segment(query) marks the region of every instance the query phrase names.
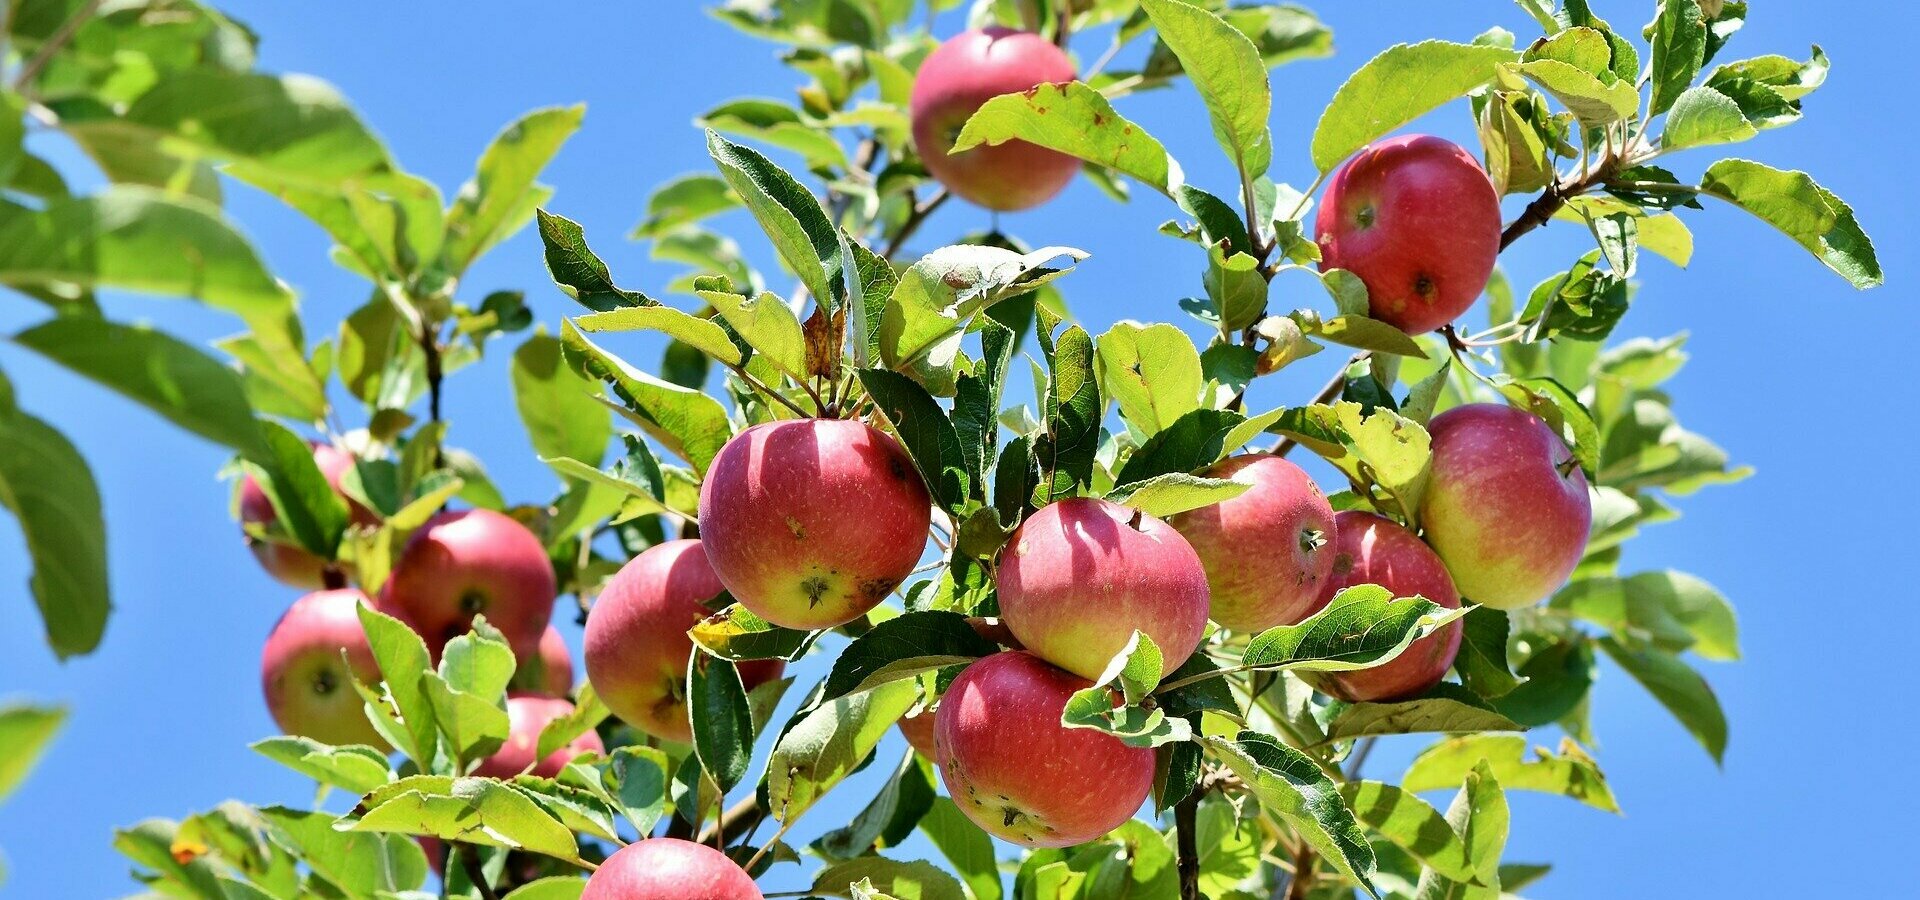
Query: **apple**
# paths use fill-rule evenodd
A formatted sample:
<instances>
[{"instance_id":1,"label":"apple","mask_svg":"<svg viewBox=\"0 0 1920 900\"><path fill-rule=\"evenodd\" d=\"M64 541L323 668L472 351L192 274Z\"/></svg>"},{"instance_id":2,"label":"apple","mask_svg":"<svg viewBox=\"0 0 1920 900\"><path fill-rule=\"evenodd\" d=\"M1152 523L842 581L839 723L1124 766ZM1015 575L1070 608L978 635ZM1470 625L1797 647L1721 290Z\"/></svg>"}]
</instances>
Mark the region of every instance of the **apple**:
<instances>
[{"instance_id":1,"label":"apple","mask_svg":"<svg viewBox=\"0 0 1920 900\"><path fill-rule=\"evenodd\" d=\"M1363 281L1369 293L1370 315L1413 335L1434 330L1453 321L1470 306L1486 287L1500 249L1502 227L1499 199L1488 176L1473 155L1447 140L1427 135L1407 135L1365 146L1329 180L1316 221L1316 239L1321 249L1321 269L1349 269Z\"/></svg>"},{"instance_id":2,"label":"apple","mask_svg":"<svg viewBox=\"0 0 1920 900\"><path fill-rule=\"evenodd\" d=\"M935 710L936 758L949 795L970 820L993 836L1027 847L1066 847L1097 839L1126 822L1138 811L1151 790L1155 772L1155 751L1128 746L1109 734L1089 729L1063 727L1060 714L1071 694L1092 684L1025 651L1005 651L971 663L954 681Z\"/></svg>"},{"instance_id":3,"label":"apple","mask_svg":"<svg viewBox=\"0 0 1920 900\"><path fill-rule=\"evenodd\" d=\"M699 493L699 519L705 554L719 580L738 602L769 622L793 629L814 630L837 626L867 613L910 575L923 554L931 518L931 496L908 455L892 437L860 421L799 418L766 423L746 429L729 441L711 463Z\"/></svg>"},{"instance_id":4,"label":"apple","mask_svg":"<svg viewBox=\"0 0 1920 900\"><path fill-rule=\"evenodd\" d=\"M1252 485L1245 493L1221 503L1177 515L1167 520L1192 545L1205 567L1210 595L1210 618L1226 629L1251 634L1279 625L1295 624L1321 609L1325 601L1324 585L1333 565L1334 513L1326 497L1302 468L1280 457L1252 453L1225 460L1203 473L1206 477L1228 479Z\"/></svg>"},{"instance_id":5,"label":"apple","mask_svg":"<svg viewBox=\"0 0 1920 900\"><path fill-rule=\"evenodd\" d=\"M571 653L557 628L550 624L543 633L536 649L536 656L520 662L509 689L558 697L571 695L574 679Z\"/></svg>"},{"instance_id":6,"label":"apple","mask_svg":"<svg viewBox=\"0 0 1920 900\"><path fill-rule=\"evenodd\" d=\"M724 591L700 540L684 539L653 545L624 565L602 588L588 617L583 644L588 675L598 696L618 717L649 735L685 743L692 739L683 689L694 644L686 632L712 611L705 605ZM779 660L758 660L739 663L740 678L749 690L781 676L785 663Z\"/></svg>"},{"instance_id":7,"label":"apple","mask_svg":"<svg viewBox=\"0 0 1920 900\"><path fill-rule=\"evenodd\" d=\"M409 538L382 592L380 607L411 625L425 640L436 658L446 642L470 631L474 617L482 614L509 641L518 659L532 659L550 620L556 593L555 579L545 548L532 532L509 516L489 509L440 512Z\"/></svg>"},{"instance_id":8,"label":"apple","mask_svg":"<svg viewBox=\"0 0 1920 900\"><path fill-rule=\"evenodd\" d=\"M647 838L625 846L604 861L588 880L579 900L765 900L752 878L724 854L707 846L673 838Z\"/></svg>"},{"instance_id":9,"label":"apple","mask_svg":"<svg viewBox=\"0 0 1920 900\"><path fill-rule=\"evenodd\" d=\"M326 561L294 544L262 539L248 535L245 540L253 554L270 576L290 586L311 589L323 587ZM350 453L330 444L315 442L311 444L316 464L336 493L347 500L353 524L377 525L378 516L363 505L347 497L340 489L340 482L345 473L354 467L356 460ZM277 523L277 514L266 492L251 474L241 480L238 502L241 523L270 528Z\"/></svg>"},{"instance_id":10,"label":"apple","mask_svg":"<svg viewBox=\"0 0 1920 900\"><path fill-rule=\"evenodd\" d=\"M1201 559L1183 536L1162 520L1129 507L1101 499L1075 498L1055 502L1031 514L1014 532L1002 553L996 577L1002 620L1023 645L1039 657L1084 678L1097 678L1138 629L1152 639L1163 655L1163 676L1179 667L1197 647L1205 630L1208 612L1208 583Z\"/></svg>"},{"instance_id":11,"label":"apple","mask_svg":"<svg viewBox=\"0 0 1920 900\"><path fill-rule=\"evenodd\" d=\"M1397 599L1419 596L1447 608L1459 608L1462 602L1446 567L1437 554L1408 529L1386 518L1365 511L1352 510L1339 512L1335 518L1334 562L1323 605L1338 591L1355 585L1370 584L1386 587ZM1416 641L1399 656L1382 665L1367 669L1315 675L1311 680L1323 692L1350 702L1395 700L1421 694L1439 682L1451 666L1462 639L1462 624L1455 620L1436 633Z\"/></svg>"},{"instance_id":12,"label":"apple","mask_svg":"<svg viewBox=\"0 0 1920 900\"><path fill-rule=\"evenodd\" d=\"M1076 158L1023 141L1012 140L997 146L981 146L956 154L949 153L970 117L987 101L1000 95L1027 91L1041 84L1074 81L1075 69L1065 52L1038 34L991 26L958 34L928 55L919 68L909 102L914 145L930 173L956 195L994 211L1016 211L1037 206L1056 196L1082 167Z\"/></svg>"},{"instance_id":13,"label":"apple","mask_svg":"<svg viewBox=\"0 0 1920 900\"><path fill-rule=\"evenodd\" d=\"M574 713L574 704L564 699L524 693L508 695L507 708L510 723L509 736L503 746L479 765L472 774L479 776L508 779L523 773L545 778L555 778L573 757L587 751L604 752L604 745L597 733L590 730L536 762L535 757L540 733L549 722Z\"/></svg>"},{"instance_id":14,"label":"apple","mask_svg":"<svg viewBox=\"0 0 1920 900\"><path fill-rule=\"evenodd\" d=\"M361 744L385 750L389 747L365 715L364 702L351 683L354 679L371 686L380 682L380 671L358 616L358 608L368 600L358 589L316 591L297 599L276 623L263 648L261 663L263 693L272 718L282 732L337 746Z\"/></svg>"},{"instance_id":15,"label":"apple","mask_svg":"<svg viewBox=\"0 0 1920 900\"><path fill-rule=\"evenodd\" d=\"M1471 404L1450 409L1430 421L1432 474L1421 504L1421 521L1429 541L1448 566L1463 594L1474 602L1502 609L1520 609L1547 597L1564 584L1584 554L1593 519L1587 480L1558 434L1540 418L1523 410L1499 404Z\"/></svg>"}]
</instances>

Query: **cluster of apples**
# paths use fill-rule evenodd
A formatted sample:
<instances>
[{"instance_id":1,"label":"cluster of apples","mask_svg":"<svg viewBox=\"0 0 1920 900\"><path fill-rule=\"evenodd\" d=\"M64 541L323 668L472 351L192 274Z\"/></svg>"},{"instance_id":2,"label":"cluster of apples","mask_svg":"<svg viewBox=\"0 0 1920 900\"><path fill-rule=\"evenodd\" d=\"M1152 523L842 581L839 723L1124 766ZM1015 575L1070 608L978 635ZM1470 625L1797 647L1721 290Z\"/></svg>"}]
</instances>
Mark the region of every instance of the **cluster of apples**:
<instances>
[{"instance_id":1,"label":"cluster of apples","mask_svg":"<svg viewBox=\"0 0 1920 900\"><path fill-rule=\"evenodd\" d=\"M247 541L265 569L284 584L314 590L295 601L272 629L262 652L262 684L268 709L282 732L336 745L388 746L364 714L363 702L352 683L375 684L381 676L359 617L359 608L366 603L412 626L437 660L447 641L468 632L480 614L502 633L521 662L508 703L512 736L498 752L481 764L477 774L509 777L527 771L551 777L578 750L600 747L592 733L537 764L532 758L539 731L552 719L571 713L572 659L560 634L549 623L556 593L553 571L540 540L515 518L487 509L440 512L410 536L389 578L375 599L352 587L327 588L328 564L301 547L249 535ZM314 444L314 461L350 508L353 522L364 527L378 524L378 516L340 490L340 480L354 465L354 456L328 443ZM239 486L239 511L242 522L268 531L278 517L264 490L250 475Z\"/></svg>"},{"instance_id":2,"label":"cluster of apples","mask_svg":"<svg viewBox=\"0 0 1920 900\"><path fill-rule=\"evenodd\" d=\"M1306 620L1345 587L1370 583L1456 609L1466 599L1502 609L1531 605L1561 585L1582 556L1591 520L1587 484L1562 439L1537 416L1505 406L1480 404L1451 409L1432 420L1432 478L1419 513L1424 535L1374 513L1335 510L1303 469L1264 453L1230 458L1206 474L1252 485L1236 499L1164 520L1103 499L1069 498L1038 509L1012 534L994 569L1005 651L969 664L932 709L901 721L911 744L937 762L949 794L972 821L993 835L1030 847L1065 847L1098 838L1136 814L1152 787L1155 755L1100 732L1060 725L1067 698L1092 684L1139 629L1163 651L1163 677L1197 650L1210 621L1242 635ZM604 585L585 624L585 666L598 694L615 715L648 735L684 743L692 738L683 688L693 647L688 631L728 596L772 624L812 631L861 618L910 576L925 551L932 499L909 457L892 437L860 421L805 419L759 424L734 437L713 460L699 494L700 538L664 542L634 557ZM297 601L275 629L262 660L268 704L283 730L327 742L382 745L348 680L379 678L356 612L367 601L414 626L435 653L483 612L537 674L508 701L513 737L477 774L551 776L576 753L601 747L592 732L545 760L532 759L540 727L570 710L571 662L549 620L556 587L541 542L511 517L484 510L442 513L413 535L377 601L352 590L320 590ZM1500 246L1499 201L1479 164L1464 150L1439 138L1409 135L1367 147L1330 179L1316 227L1325 267L1352 270L1368 286L1373 316L1417 334L1454 320L1484 289ZM1026 209L1056 196L1080 167L1072 157L1019 141L949 154L967 120L988 98L1075 78L1067 54L1037 34L989 27L952 38L924 60L911 97L914 140L930 172L956 194L992 210ZM591 878L583 898L760 898L751 878L720 853L683 840L643 839L616 852ZM1462 639L1456 622L1381 667L1320 677L1318 688L1348 701L1394 700L1423 693L1446 675ZM263 566L289 584L319 585L325 564L291 545L252 540ZM274 510L256 483L242 484L242 519L270 529ZM780 677L784 663L768 659L739 666L748 689ZM335 485L353 458L321 444L315 459ZM356 522L373 516L354 504Z\"/></svg>"}]
</instances>

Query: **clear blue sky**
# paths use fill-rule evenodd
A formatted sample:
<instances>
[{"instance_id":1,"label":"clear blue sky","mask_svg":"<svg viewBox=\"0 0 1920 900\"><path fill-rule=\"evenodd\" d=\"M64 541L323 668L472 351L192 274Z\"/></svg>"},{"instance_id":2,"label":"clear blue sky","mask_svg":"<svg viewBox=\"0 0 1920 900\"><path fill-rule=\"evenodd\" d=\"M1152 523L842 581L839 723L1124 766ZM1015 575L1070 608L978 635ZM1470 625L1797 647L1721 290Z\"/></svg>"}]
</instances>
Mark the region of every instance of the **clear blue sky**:
<instances>
[{"instance_id":1,"label":"clear blue sky","mask_svg":"<svg viewBox=\"0 0 1920 900\"><path fill-rule=\"evenodd\" d=\"M1733 726L1724 772L1621 672L1605 663L1593 703L1598 756L1627 814L1618 819L1557 798L1518 794L1510 861L1553 861L1556 873L1529 893L1539 897L1851 895L1885 894L1885 863L1907 851L1915 784L1889 757L1911 744L1911 629L1903 626L1902 564L1914 560L1913 418L1904 411L1919 320L1913 271L1915 193L1905 166L1913 133L1886 92L1911 78L1911 46L1877 3L1760 3L1729 58L1827 48L1836 68L1800 123L1732 149L1740 155L1810 172L1852 204L1877 243L1891 286L1858 294L1781 236L1721 205L1689 217L1699 244L1691 272L1647 258L1637 302L1618 335L1692 332L1692 363L1672 385L1681 419L1760 471L1758 478L1681 501L1686 516L1631 546L1628 570L1677 566L1712 580L1740 607L1746 662L1708 667ZM92 462L107 504L116 614L96 655L58 665L41 642L17 531L0 526L0 693L70 703L74 714L54 753L0 812L0 843L11 874L0 895L37 898L119 896L135 890L109 831L152 815L178 816L234 796L254 803L307 803L312 786L245 748L273 730L258 693L258 647L292 595L259 572L226 515L226 491L213 479L225 452L3 343L0 358L25 407L71 434ZM587 101L586 125L549 172L557 210L580 221L624 283L657 291L672 273L624 238L656 182L708 165L692 117L723 99L749 94L787 97L796 78L775 61L773 47L731 32L689 2L549 4L246 3L225 4L261 34L265 67L320 75L343 88L406 166L453 190L500 125L534 106ZM1154 196L1117 206L1083 181L1049 207L1002 221L1033 244L1076 244L1094 255L1062 285L1077 316L1097 332L1118 318L1184 320L1173 301L1199 293L1197 253L1152 231L1173 211ZM1315 6L1335 29L1340 55L1278 71L1274 177L1304 185L1311 125L1341 79L1385 45L1435 36L1464 40L1496 22L1525 37L1535 26L1511 3L1322 2ZM546 498L554 487L512 415L503 352L451 382L452 441L479 452L511 498ZM300 290L311 331L364 301L364 284L328 263L321 233L270 200L236 187L229 206L278 274ZM1230 183L1196 99L1184 88L1124 100L1122 110L1161 138L1200 185ZM495 287L524 287L542 323L577 311L546 280L536 237L526 232L494 253L470 278L472 299ZM1587 238L1559 224L1523 240L1502 263L1523 286L1567 265ZM234 322L181 301L108 297L114 316L151 319L198 340L232 332ZM1255 406L1305 398L1335 364L1331 353L1263 384ZM919 249L987 223L986 214L952 204L929 223ZM806 841L870 796L871 772L798 832ZM1597 3L1623 31L1648 19L1650 1ZM1453 105L1421 126L1466 141L1464 106ZM0 303L0 329L19 330L39 315L35 303ZM1387 745L1370 771L1394 773L1419 744ZM1702 150L1672 160L1682 176L1695 176L1714 156ZM728 230L764 260L752 223L736 217ZM1278 303L1321 304L1303 282Z\"/></svg>"}]
</instances>

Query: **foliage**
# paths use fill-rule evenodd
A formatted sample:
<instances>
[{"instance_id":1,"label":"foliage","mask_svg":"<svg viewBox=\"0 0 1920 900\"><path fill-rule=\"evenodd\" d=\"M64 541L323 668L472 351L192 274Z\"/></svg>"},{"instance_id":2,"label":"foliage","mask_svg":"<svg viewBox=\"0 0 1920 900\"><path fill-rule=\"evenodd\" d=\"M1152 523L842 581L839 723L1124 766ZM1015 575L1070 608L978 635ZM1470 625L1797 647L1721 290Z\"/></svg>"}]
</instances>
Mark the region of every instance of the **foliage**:
<instances>
[{"instance_id":1,"label":"foliage","mask_svg":"<svg viewBox=\"0 0 1920 900\"><path fill-rule=\"evenodd\" d=\"M1369 315L1365 284L1339 268L1322 272L1306 218L1314 192L1275 182L1270 67L1331 52L1331 31L1301 7L1183 0L979 0L969 15L1139 57L1140 65L989 102L961 131L960 147L1023 139L1076 157L1117 196L1136 181L1175 204L1164 234L1196 243L1204 296L1180 304L1210 331L1203 347L1174 325L1123 323L1096 337L1069 320L1063 288L1086 253L992 234L906 257L945 192L928 178L909 138L907 102L915 68L935 44L911 2L728 0L718 20L775 43L801 79L797 103L736 100L701 117L715 171L678 177L655 191L633 236L689 270L655 296L621 285L537 177L583 120L580 107L535 110L504 128L453 197L401 168L336 91L310 78L257 71L251 31L194 0L18 0L8 28L22 62L0 138L0 281L47 307L47 320L9 339L229 448L271 496L278 522L252 535L320 556L330 581L377 591L408 534L449 501L508 511L534 529L581 609L627 557L693 526L700 478L728 437L763 421L818 415L862 417L898 436L938 505L939 560L892 602L822 642L730 607L695 628L693 747L638 737L579 690L580 714L549 725L542 751L598 727L611 752L578 756L554 778L470 774L508 736L501 665L441 665L406 625L369 610L363 619L387 680L362 692L374 724L401 755L274 737L255 749L357 802L345 814L229 803L185 819L140 822L114 840L155 892L188 897L417 897L429 872L417 835L452 847L443 890L451 896L571 897L612 847L657 832L717 841L753 873L818 857L814 894L878 898L1006 897L992 843L935 789L931 766L910 753L856 820L803 849L782 842L789 826L872 758L889 727L933 702L960 666L1001 646L972 627L998 613L991 575L997 552L1028 512L1060 497L1099 495L1164 516L1228 500L1245 488L1201 473L1259 440L1318 453L1349 482L1334 503L1413 525L1430 466L1426 421L1463 402L1505 402L1542 416L1565 438L1595 488L1592 538L1570 583L1538 608L1451 610L1363 585L1306 621L1251 636L1219 633L1159 684L1160 649L1138 632L1105 679L1070 702L1062 722L1156 749L1156 812L1086 847L1025 853L1013 866L1015 898L1273 896L1500 896L1538 871L1503 863L1510 790L1542 791L1618 811L1590 747L1589 688L1605 655L1667 707L1717 762L1728 724L1694 661L1739 658L1733 608L1707 582L1686 573L1621 571L1623 543L1676 516L1675 499L1750 474L1678 420L1666 384L1686 362L1685 335L1610 343L1645 251L1684 265L1694 240L1682 219L1706 197L1747 209L1858 288L1881 283L1879 261L1849 206L1806 174L1730 157L1677 176L1668 160L1793 123L1829 70L1825 53L1715 63L1746 17L1746 3L1661 0L1639 43L1574 1L1521 0L1545 33L1524 45L1498 28L1471 42L1398 45L1360 66L1318 120L1308 161L1322 179L1361 147L1441 107L1472 115L1496 187L1533 198L1502 244L1555 220L1581 223L1595 247L1517 297L1501 275L1488 287L1489 328L1412 337ZM50 646L62 656L91 651L107 621L104 528L86 462L0 379L0 497L25 530ZM558 485L553 496L510 504L472 456L446 443L442 387L498 338L533 327L520 293L462 284L476 258L536 220L550 277L583 311L523 338L510 356L515 406ZM337 263L367 279L368 302L310 341L293 300L218 208L235 183L272 193L327 231ZM1237 181L1205 189L1119 108L1131 93L1184 80L1195 90ZM1394 703L1347 703L1314 693L1313 674L1378 666L1454 620L1465 630L1454 682ZM246 328L213 353L100 314L96 289L186 296L235 315ZM1320 398L1271 412L1246 409L1247 386L1330 345L1353 351ZM778 729L770 719L787 681L746 691L735 661L832 656L829 673ZM113 182L94 196L71 196L56 169L21 142L29 126L62 132ZM1396 785L1358 775L1373 740L1395 734L1442 734ZM301 433L324 434L357 457L342 489L375 516L352 522L306 452ZM711 219L737 209L758 225L784 272L759 272ZM1289 312L1271 309L1269 283L1290 270L1314 274L1329 302ZM630 363L593 338L640 330L669 338L657 366ZM1032 359L1033 406L1005 395L1017 347ZM0 791L23 775L36 742L6 740ZM505 642L482 626L460 644L470 659L504 659ZM896 852L916 828L944 856L945 870ZM8 711L0 723L44 735L45 714ZM1559 728L1558 749L1529 751L1529 730ZM1416 794L1457 789L1444 812Z\"/></svg>"}]
</instances>

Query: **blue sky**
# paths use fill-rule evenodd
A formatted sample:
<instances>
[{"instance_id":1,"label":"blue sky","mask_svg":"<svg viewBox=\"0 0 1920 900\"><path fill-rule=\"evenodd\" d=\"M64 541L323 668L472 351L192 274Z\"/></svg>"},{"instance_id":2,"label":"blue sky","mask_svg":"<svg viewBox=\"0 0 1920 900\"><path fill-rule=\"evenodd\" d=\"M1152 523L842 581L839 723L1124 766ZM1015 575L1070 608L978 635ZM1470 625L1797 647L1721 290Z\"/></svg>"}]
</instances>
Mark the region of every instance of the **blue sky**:
<instances>
[{"instance_id":1,"label":"blue sky","mask_svg":"<svg viewBox=\"0 0 1920 900\"><path fill-rule=\"evenodd\" d=\"M1517 794L1509 860L1556 864L1532 896L1883 894L1916 787L1887 757L1912 741L1909 630L1901 626L1900 561L1913 559L1914 482L1903 475L1917 431L1902 399L1919 318L1911 274L1916 196L1902 168L1913 133L1885 92L1910 80L1910 47L1875 4L1759 3L1728 58L1826 48L1836 68L1800 123L1732 149L1736 154L1810 172L1853 205L1889 271L1891 286L1859 294L1771 229L1718 204L1689 217L1699 245L1689 272L1647 258L1636 303L1617 335L1691 333L1691 364L1671 385L1681 419L1760 471L1756 479L1682 500L1684 516L1631 546L1628 570L1680 567L1714 582L1740 607L1746 661L1706 669L1731 719L1732 739L1722 771L1629 679L1605 662L1594 700L1595 751L1627 815L1614 817L1556 798ZM307 803L312 786L245 748L273 731L258 692L258 646L293 594L264 577L244 550L215 477L225 452L3 343L0 358L25 407L72 435L92 462L107 505L116 615L97 654L59 665L42 643L24 584L28 567L15 529L0 526L0 694L66 702L74 712L52 755L0 812L0 851L7 855L6 897L106 897L135 891L109 832L150 815L178 816L234 797L257 803ZM321 75L349 95L403 163L452 192L498 127L531 107L586 101L587 123L549 172L556 210L579 221L624 284L657 291L675 273L623 238L655 183L708 165L693 116L736 95L788 96L796 79L760 44L704 16L696 3L289 4L250 0L226 6L262 34L265 67ZM1199 293L1197 253L1152 232L1173 210L1152 195L1118 206L1082 181L1049 207L1001 220L1030 243L1079 245L1093 256L1062 284L1074 313L1097 332L1119 318L1188 322L1173 302ZM1465 40L1496 22L1526 37L1534 26L1512 3L1373 3L1317 3L1335 30L1339 56L1282 68L1276 77L1274 177L1303 185L1312 178L1305 147L1322 106L1350 70L1388 44L1434 36ZM504 351L453 379L447 403L453 442L480 453L510 498L546 498L555 486L511 414ZM229 207L278 273L300 291L311 333L365 300L364 284L328 263L323 235L274 201L235 187ZM1162 139L1200 185L1231 183L1196 99L1184 88L1125 99L1120 109ZM541 323L576 311L546 280L536 237L526 232L489 256L469 278L470 299L498 287L524 288ZM1501 262L1521 286L1561 269L1588 245L1583 232L1561 224L1524 238ZM232 332L234 322L182 301L110 297L109 311L203 340ZM1330 353L1261 384L1254 406L1306 398L1336 362ZM928 224L916 250L987 224L987 214L952 203ZM860 779L796 833L806 841L872 794ZM1418 127L1467 141L1464 104L1423 120ZM1623 31L1647 20L1651 3L1596 3ZM1387 744L1368 769L1394 774L1420 744ZM37 304L0 303L0 329L34 322ZM727 230L765 259L752 223L736 216ZM1687 178L1717 157L1698 150L1670 161ZM1303 281L1276 303L1320 303ZM656 359L650 344L612 344L642 363ZM1098 37L1076 48L1087 60L1105 46ZM769 888L795 887L791 866Z\"/></svg>"}]
</instances>

